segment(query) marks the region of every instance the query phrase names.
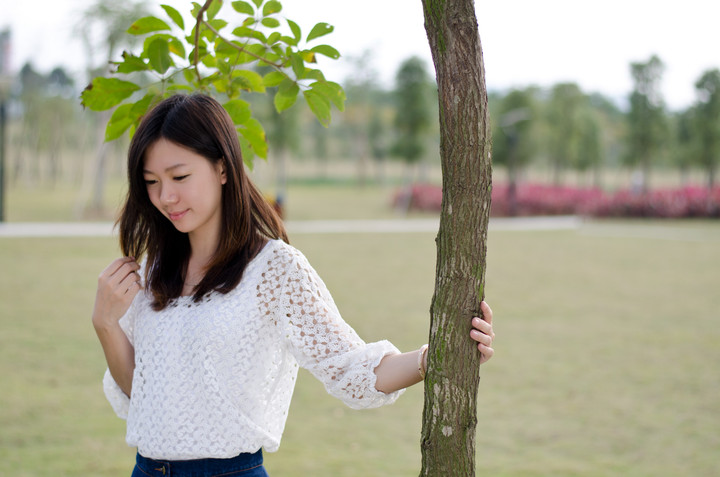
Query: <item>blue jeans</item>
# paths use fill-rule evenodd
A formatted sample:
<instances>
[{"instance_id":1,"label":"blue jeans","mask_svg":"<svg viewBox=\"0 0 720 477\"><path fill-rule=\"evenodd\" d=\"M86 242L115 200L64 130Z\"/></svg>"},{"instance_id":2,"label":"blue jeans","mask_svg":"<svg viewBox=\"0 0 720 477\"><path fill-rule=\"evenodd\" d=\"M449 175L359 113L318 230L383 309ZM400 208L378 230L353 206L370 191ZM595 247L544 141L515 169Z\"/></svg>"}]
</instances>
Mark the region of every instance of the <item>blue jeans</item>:
<instances>
[{"instance_id":1,"label":"blue jeans","mask_svg":"<svg viewBox=\"0 0 720 477\"><path fill-rule=\"evenodd\" d=\"M262 449L254 453L244 453L229 459L216 459L212 458L180 461L170 461L150 459L143 456L138 453L136 459L136 464L131 477L239 477L269 477L263 465Z\"/></svg>"}]
</instances>

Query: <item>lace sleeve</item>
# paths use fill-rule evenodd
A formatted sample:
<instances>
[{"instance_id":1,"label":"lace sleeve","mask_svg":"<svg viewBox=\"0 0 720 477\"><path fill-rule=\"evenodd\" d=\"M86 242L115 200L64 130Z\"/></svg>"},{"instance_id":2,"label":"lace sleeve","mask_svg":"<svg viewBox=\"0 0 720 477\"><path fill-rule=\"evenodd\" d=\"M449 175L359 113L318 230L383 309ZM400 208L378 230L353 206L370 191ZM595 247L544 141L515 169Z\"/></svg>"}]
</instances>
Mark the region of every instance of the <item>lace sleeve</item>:
<instances>
[{"instance_id":1,"label":"lace sleeve","mask_svg":"<svg viewBox=\"0 0 720 477\"><path fill-rule=\"evenodd\" d=\"M278 269L284 268L284 282L278 302L277 317L287 344L300 365L308 370L323 383L329 394L340 399L351 408L358 409L377 407L394 402L403 391L387 394L375 389L376 377L374 370L385 355L399 353L398 349L387 340L366 344L342 318L326 286L302 254L296 251L290 262L278 265Z\"/></svg>"},{"instance_id":2,"label":"lace sleeve","mask_svg":"<svg viewBox=\"0 0 720 477\"><path fill-rule=\"evenodd\" d=\"M106 397L116 414L122 419L126 419L128 414L130 399L121 389L112 376L108 368L106 370L103 379L103 389ZM137 304L143 292L141 291L135 297L128 310L120 320L119 324L130 342L134 347L134 326Z\"/></svg>"}]
</instances>

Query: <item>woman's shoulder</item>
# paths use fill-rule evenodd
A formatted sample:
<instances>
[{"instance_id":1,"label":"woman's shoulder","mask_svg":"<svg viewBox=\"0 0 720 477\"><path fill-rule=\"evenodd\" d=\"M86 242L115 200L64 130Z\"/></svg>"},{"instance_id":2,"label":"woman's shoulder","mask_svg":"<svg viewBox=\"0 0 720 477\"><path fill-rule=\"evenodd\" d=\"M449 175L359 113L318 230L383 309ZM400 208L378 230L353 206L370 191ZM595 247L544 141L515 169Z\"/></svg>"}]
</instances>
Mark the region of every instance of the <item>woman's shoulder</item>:
<instances>
[{"instance_id":1,"label":"woman's shoulder","mask_svg":"<svg viewBox=\"0 0 720 477\"><path fill-rule=\"evenodd\" d=\"M295 258L303 256L299 250L281 239L269 239L261 251L257 256L266 255L272 257L276 257L282 260L291 260Z\"/></svg>"},{"instance_id":2,"label":"woman's shoulder","mask_svg":"<svg viewBox=\"0 0 720 477\"><path fill-rule=\"evenodd\" d=\"M261 258L270 266L285 268L293 267L298 268L305 268L309 266L307 259L303 253L293 246L282 240L278 239L276 240L269 240L257 256L257 258Z\"/></svg>"}]
</instances>

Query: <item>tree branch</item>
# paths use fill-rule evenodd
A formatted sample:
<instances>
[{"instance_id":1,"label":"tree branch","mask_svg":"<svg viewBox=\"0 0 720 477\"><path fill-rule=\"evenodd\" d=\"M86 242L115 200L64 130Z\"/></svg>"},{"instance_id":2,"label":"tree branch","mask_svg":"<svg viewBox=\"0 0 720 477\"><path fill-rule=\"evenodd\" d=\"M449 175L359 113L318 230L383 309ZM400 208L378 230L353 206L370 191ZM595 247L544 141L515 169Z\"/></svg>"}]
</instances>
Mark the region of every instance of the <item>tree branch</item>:
<instances>
[{"instance_id":1,"label":"tree branch","mask_svg":"<svg viewBox=\"0 0 720 477\"><path fill-rule=\"evenodd\" d=\"M198 51L199 47L200 25L204 23L202 19L204 14L207 10L213 1L214 0L206 0L205 4L199 10L196 18L196 22L194 44L195 47L193 63L198 81L199 83L202 79L198 67L199 55Z\"/></svg>"}]
</instances>

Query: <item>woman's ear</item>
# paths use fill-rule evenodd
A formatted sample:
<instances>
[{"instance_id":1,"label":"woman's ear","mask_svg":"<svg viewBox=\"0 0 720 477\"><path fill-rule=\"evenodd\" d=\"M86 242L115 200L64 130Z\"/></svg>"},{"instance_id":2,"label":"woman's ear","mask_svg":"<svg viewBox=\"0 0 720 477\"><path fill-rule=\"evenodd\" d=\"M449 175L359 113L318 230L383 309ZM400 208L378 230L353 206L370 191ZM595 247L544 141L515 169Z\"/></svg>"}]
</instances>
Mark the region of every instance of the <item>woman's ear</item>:
<instances>
[{"instance_id":1,"label":"woman's ear","mask_svg":"<svg viewBox=\"0 0 720 477\"><path fill-rule=\"evenodd\" d=\"M221 184L223 185L227 183L227 176L226 171L225 162L226 161L222 160L218 162L219 168L218 172L220 177Z\"/></svg>"}]
</instances>

